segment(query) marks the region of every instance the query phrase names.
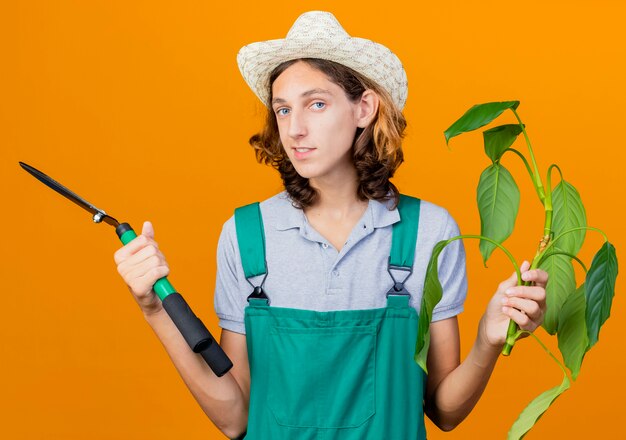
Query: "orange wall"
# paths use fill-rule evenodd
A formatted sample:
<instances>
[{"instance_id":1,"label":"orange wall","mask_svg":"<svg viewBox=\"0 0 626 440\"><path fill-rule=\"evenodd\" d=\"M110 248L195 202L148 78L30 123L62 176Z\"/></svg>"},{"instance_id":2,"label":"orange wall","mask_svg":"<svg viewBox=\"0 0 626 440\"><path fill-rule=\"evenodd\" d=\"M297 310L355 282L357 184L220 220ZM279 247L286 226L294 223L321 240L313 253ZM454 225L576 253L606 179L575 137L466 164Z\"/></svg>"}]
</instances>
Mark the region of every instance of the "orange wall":
<instances>
[{"instance_id":1,"label":"orange wall","mask_svg":"<svg viewBox=\"0 0 626 440\"><path fill-rule=\"evenodd\" d=\"M112 255L120 245L111 227L93 224L87 214L41 185L19 168L18 160L38 167L112 215L139 228L149 218L172 269L170 279L216 335L219 331L213 308L215 252L220 227L236 206L267 197L282 189L275 171L256 164L246 139L262 124L262 108L239 74L235 59L238 48L250 42L283 37L299 13L313 9L331 10L352 35L370 38L391 47L404 62L408 75L406 161L394 179L402 191L448 207L466 234L480 231L474 191L481 171L488 165L479 132L454 139L448 152L442 132L473 103L517 99L542 171L555 161L583 196L590 224L606 231L621 257L626 242L622 229L624 178L625 67L624 22L626 9L622 1L560 1L411 3L301 1L285 3L174 1L56 1L4 2L0 12L0 195L3 205L0 225L4 231L0 265L4 286L0 335L0 437L9 439L190 439L223 438L201 412L144 320L115 268ZM621 278L611 317L602 330L599 343L587 356L577 383L557 401L527 438L620 438L626 358L618 325L626 314ZM502 438L527 401L561 381L560 370L531 339L524 339L509 358L502 358L479 405L456 431L444 435L429 423L430 439ZM460 319L464 355L469 351L483 309L500 280L513 271L502 255L495 252L488 269L483 269L476 242L467 242L470 291L465 310ZM520 260L532 257L541 232L542 213L520 161L512 156L503 161L517 178L523 196L515 234L506 244ZM601 244L600 236L590 233L581 254L586 263ZM555 351L557 345L540 329L539 335ZM513 122L512 114L500 121Z\"/></svg>"}]
</instances>

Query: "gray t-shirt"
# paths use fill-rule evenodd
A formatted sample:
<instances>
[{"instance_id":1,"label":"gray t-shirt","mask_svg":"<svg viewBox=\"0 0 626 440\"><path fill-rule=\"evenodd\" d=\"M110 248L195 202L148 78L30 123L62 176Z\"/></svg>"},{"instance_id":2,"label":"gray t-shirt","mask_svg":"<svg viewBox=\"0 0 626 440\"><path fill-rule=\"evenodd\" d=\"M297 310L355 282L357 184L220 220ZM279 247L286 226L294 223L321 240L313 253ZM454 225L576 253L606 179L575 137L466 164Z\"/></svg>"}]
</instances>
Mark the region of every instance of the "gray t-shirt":
<instances>
[{"instance_id":1,"label":"gray t-shirt","mask_svg":"<svg viewBox=\"0 0 626 440\"><path fill-rule=\"evenodd\" d=\"M303 211L292 206L288 193L284 191L260 203L266 240L266 257L268 273L264 288L272 306L323 311L380 308L386 306L386 294L393 285L393 281L387 271L393 224L400 220L398 209L389 210L384 203L370 199L367 209L354 227L347 241L339 252L309 224ZM224 224L218 243L216 284L214 301L220 327L245 335L244 312L252 287L245 278L238 248L234 215ZM413 272L404 284L411 296L410 305L419 312L426 269L434 245L440 241L460 234L457 224L445 209L422 199ZM432 322L458 315L462 310L467 291L465 252L462 240L456 240L447 246L440 255L438 272L443 289L443 297L433 311ZM403 279L407 272L393 271L397 279ZM249 280L256 286L260 283L262 275Z\"/></svg>"}]
</instances>

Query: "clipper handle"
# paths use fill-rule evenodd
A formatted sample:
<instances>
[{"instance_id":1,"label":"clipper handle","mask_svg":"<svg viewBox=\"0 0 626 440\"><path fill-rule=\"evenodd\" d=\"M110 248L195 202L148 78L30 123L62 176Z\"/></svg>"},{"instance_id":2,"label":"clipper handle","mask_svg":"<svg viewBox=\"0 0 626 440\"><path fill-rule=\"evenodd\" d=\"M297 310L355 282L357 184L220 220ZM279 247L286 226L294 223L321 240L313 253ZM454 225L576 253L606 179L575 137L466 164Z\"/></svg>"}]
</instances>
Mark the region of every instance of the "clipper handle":
<instances>
[{"instance_id":1,"label":"clipper handle","mask_svg":"<svg viewBox=\"0 0 626 440\"><path fill-rule=\"evenodd\" d=\"M173 287L165 276L154 283L153 289L162 302L163 307L194 353L199 353L218 377L222 376L232 368L233 364L203 323L193 312L184 299ZM125 245L137 237L136 233L128 223L122 223L116 228L116 232L121 241Z\"/></svg>"}]
</instances>

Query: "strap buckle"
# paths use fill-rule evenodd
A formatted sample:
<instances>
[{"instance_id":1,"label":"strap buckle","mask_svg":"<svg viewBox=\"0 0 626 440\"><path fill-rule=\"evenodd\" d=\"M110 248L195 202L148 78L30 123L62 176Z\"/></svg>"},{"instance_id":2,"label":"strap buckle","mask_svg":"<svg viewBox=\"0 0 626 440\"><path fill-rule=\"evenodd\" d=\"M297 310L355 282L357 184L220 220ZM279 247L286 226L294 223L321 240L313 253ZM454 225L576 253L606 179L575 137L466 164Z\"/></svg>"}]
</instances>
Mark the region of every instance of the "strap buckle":
<instances>
[{"instance_id":1,"label":"strap buckle","mask_svg":"<svg viewBox=\"0 0 626 440\"><path fill-rule=\"evenodd\" d=\"M393 295L394 296L411 296L409 292L405 288L403 283L396 282L392 288L387 292L386 296L388 297Z\"/></svg>"},{"instance_id":2,"label":"strap buckle","mask_svg":"<svg viewBox=\"0 0 626 440\"><path fill-rule=\"evenodd\" d=\"M261 286L256 286L258 287L255 287L252 293L246 298L249 303L251 299L266 299L269 306L269 299Z\"/></svg>"},{"instance_id":3,"label":"strap buckle","mask_svg":"<svg viewBox=\"0 0 626 440\"><path fill-rule=\"evenodd\" d=\"M269 305L270 301L263 288L266 279L269 271L266 271L260 285L254 286L251 281L247 277L246 279L253 288L252 292L247 298L247 302L249 303L251 299L266 299Z\"/></svg>"},{"instance_id":4,"label":"strap buckle","mask_svg":"<svg viewBox=\"0 0 626 440\"><path fill-rule=\"evenodd\" d=\"M391 295L402 296L410 296L410 294L403 285L412 273L413 269L412 267L399 266L391 264L391 256L389 259L387 270L390 276L394 282L394 284L386 294L387 297ZM392 269L407 272L409 273L400 281L397 280L391 271Z\"/></svg>"}]
</instances>

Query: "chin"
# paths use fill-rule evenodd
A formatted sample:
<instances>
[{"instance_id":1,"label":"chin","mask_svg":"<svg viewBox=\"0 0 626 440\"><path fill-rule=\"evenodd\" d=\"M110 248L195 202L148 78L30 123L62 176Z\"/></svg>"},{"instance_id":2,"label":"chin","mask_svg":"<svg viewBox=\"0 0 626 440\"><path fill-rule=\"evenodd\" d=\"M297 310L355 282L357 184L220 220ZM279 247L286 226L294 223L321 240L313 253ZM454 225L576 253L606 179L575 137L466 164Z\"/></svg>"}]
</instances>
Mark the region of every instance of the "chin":
<instances>
[{"instance_id":1,"label":"chin","mask_svg":"<svg viewBox=\"0 0 626 440\"><path fill-rule=\"evenodd\" d=\"M298 166L294 165L294 167L297 173L302 177L308 179L320 177L322 174L320 170L315 168L316 167L304 166Z\"/></svg>"}]
</instances>

